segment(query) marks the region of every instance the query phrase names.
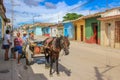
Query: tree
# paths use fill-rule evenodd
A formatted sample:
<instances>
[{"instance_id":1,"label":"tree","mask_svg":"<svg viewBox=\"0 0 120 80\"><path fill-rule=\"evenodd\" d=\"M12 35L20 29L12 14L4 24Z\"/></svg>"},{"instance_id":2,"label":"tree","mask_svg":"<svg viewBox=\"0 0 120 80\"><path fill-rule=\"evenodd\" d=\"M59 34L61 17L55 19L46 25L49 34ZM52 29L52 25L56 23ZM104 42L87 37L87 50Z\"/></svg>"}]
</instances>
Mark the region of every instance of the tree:
<instances>
[{"instance_id":1,"label":"tree","mask_svg":"<svg viewBox=\"0 0 120 80\"><path fill-rule=\"evenodd\" d=\"M63 17L63 21L74 20L84 15L81 14L73 13L68 13Z\"/></svg>"}]
</instances>

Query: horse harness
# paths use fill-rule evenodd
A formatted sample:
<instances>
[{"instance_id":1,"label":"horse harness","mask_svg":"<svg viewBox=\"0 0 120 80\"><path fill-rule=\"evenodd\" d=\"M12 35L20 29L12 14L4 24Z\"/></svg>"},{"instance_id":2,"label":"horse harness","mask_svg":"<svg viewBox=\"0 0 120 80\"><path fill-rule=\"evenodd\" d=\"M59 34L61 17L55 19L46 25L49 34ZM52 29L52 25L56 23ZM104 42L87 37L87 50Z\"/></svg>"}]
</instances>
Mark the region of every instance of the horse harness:
<instances>
[{"instance_id":1,"label":"horse harness","mask_svg":"<svg viewBox=\"0 0 120 80\"><path fill-rule=\"evenodd\" d=\"M54 38L49 38L46 42L46 49L47 47L50 51L59 52L60 52L61 48L59 47L60 43L59 39L60 41L60 39L56 37L52 37ZM58 42L59 42L59 43L58 44Z\"/></svg>"}]
</instances>

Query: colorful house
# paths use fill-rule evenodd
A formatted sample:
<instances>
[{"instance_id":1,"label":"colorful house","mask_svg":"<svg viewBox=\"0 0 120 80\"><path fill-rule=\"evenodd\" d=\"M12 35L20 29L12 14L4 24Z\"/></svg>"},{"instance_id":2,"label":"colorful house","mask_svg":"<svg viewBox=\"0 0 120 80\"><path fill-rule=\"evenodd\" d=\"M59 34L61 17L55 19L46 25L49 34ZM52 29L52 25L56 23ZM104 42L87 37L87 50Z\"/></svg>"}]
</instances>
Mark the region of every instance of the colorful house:
<instances>
[{"instance_id":1,"label":"colorful house","mask_svg":"<svg viewBox=\"0 0 120 80\"><path fill-rule=\"evenodd\" d=\"M105 11L101 16L102 17L97 19L101 21L101 44L102 46L106 46L114 48L120 48L120 7L118 8L116 8Z\"/></svg>"},{"instance_id":2,"label":"colorful house","mask_svg":"<svg viewBox=\"0 0 120 80\"><path fill-rule=\"evenodd\" d=\"M64 29L64 36L67 36L68 38L73 40L74 38L74 26L72 22L68 21L69 22L65 22L63 23Z\"/></svg>"},{"instance_id":3,"label":"colorful house","mask_svg":"<svg viewBox=\"0 0 120 80\"><path fill-rule=\"evenodd\" d=\"M100 21L96 19L100 17L101 13L97 13L95 14L89 15L84 17L85 21L85 42L90 43L100 44Z\"/></svg>"},{"instance_id":4,"label":"colorful house","mask_svg":"<svg viewBox=\"0 0 120 80\"><path fill-rule=\"evenodd\" d=\"M85 19L84 21L83 17L81 17L78 19L73 21L75 29L75 40L80 41L85 41Z\"/></svg>"},{"instance_id":5,"label":"colorful house","mask_svg":"<svg viewBox=\"0 0 120 80\"><path fill-rule=\"evenodd\" d=\"M42 36L42 27L38 26L37 25L34 29L34 33L35 35L39 35Z\"/></svg>"},{"instance_id":6,"label":"colorful house","mask_svg":"<svg viewBox=\"0 0 120 80\"><path fill-rule=\"evenodd\" d=\"M33 26L34 33L35 35L39 35L50 36L50 27L47 27L54 24L50 23L44 23L36 22Z\"/></svg>"}]
</instances>

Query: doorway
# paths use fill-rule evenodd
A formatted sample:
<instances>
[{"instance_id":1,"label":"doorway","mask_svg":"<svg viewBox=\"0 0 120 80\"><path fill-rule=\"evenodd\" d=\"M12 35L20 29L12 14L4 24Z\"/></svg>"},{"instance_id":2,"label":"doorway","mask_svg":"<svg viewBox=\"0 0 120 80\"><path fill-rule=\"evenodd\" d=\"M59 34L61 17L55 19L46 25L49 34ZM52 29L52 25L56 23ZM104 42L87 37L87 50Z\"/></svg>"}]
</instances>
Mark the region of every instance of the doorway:
<instances>
[{"instance_id":1,"label":"doorway","mask_svg":"<svg viewBox=\"0 0 120 80\"><path fill-rule=\"evenodd\" d=\"M115 43L119 43L120 45L120 21L116 21L115 24Z\"/></svg>"},{"instance_id":2,"label":"doorway","mask_svg":"<svg viewBox=\"0 0 120 80\"><path fill-rule=\"evenodd\" d=\"M77 26L75 24L75 40L77 40Z\"/></svg>"},{"instance_id":3,"label":"doorway","mask_svg":"<svg viewBox=\"0 0 120 80\"><path fill-rule=\"evenodd\" d=\"M111 45L110 41L111 43L110 38L111 40L111 31L110 26L111 24L110 23L106 23L105 30L107 38L107 46L110 46Z\"/></svg>"},{"instance_id":4,"label":"doorway","mask_svg":"<svg viewBox=\"0 0 120 80\"><path fill-rule=\"evenodd\" d=\"M83 41L84 37L83 39L84 34L83 31L84 33L83 29L83 25L80 26L80 30L81 34L80 32L81 36L81 41Z\"/></svg>"},{"instance_id":5,"label":"doorway","mask_svg":"<svg viewBox=\"0 0 120 80\"><path fill-rule=\"evenodd\" d=\"M98 33L97 35L98 29L98 24L96 23L92 23L93 33L93 42L97 44L98 44Z\"/></svg>"}]
</instances>

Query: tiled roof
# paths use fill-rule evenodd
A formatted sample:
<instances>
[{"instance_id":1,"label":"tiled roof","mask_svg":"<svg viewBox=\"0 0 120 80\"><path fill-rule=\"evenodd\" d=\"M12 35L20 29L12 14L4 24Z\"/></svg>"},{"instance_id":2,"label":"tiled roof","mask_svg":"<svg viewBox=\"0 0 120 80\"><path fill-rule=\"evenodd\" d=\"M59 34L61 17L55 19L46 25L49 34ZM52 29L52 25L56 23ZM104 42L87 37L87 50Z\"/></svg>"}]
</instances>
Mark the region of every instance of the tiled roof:
<instances>
[{"instance_id":1,"label":"tiled roof","mask_svg":"<svg viewBox=\"0 0 120 80\"><path fill-rule=\"evenodd\" d=\"M35 23L34 26L46 27L53 25L55 24L51 23Z\"/></svg>"},{"instance_id":2,"label":"tiled roof","mask_svg":"<svg viewBox=\"0 0 120 80\"><path fill-rule=\"evenodd\" d=\"M120 15L113 15L115 16L110 16L106 17L98 18L98 20L108 20L113 19L120 18Z\"/></svg>"}]
</instances>

